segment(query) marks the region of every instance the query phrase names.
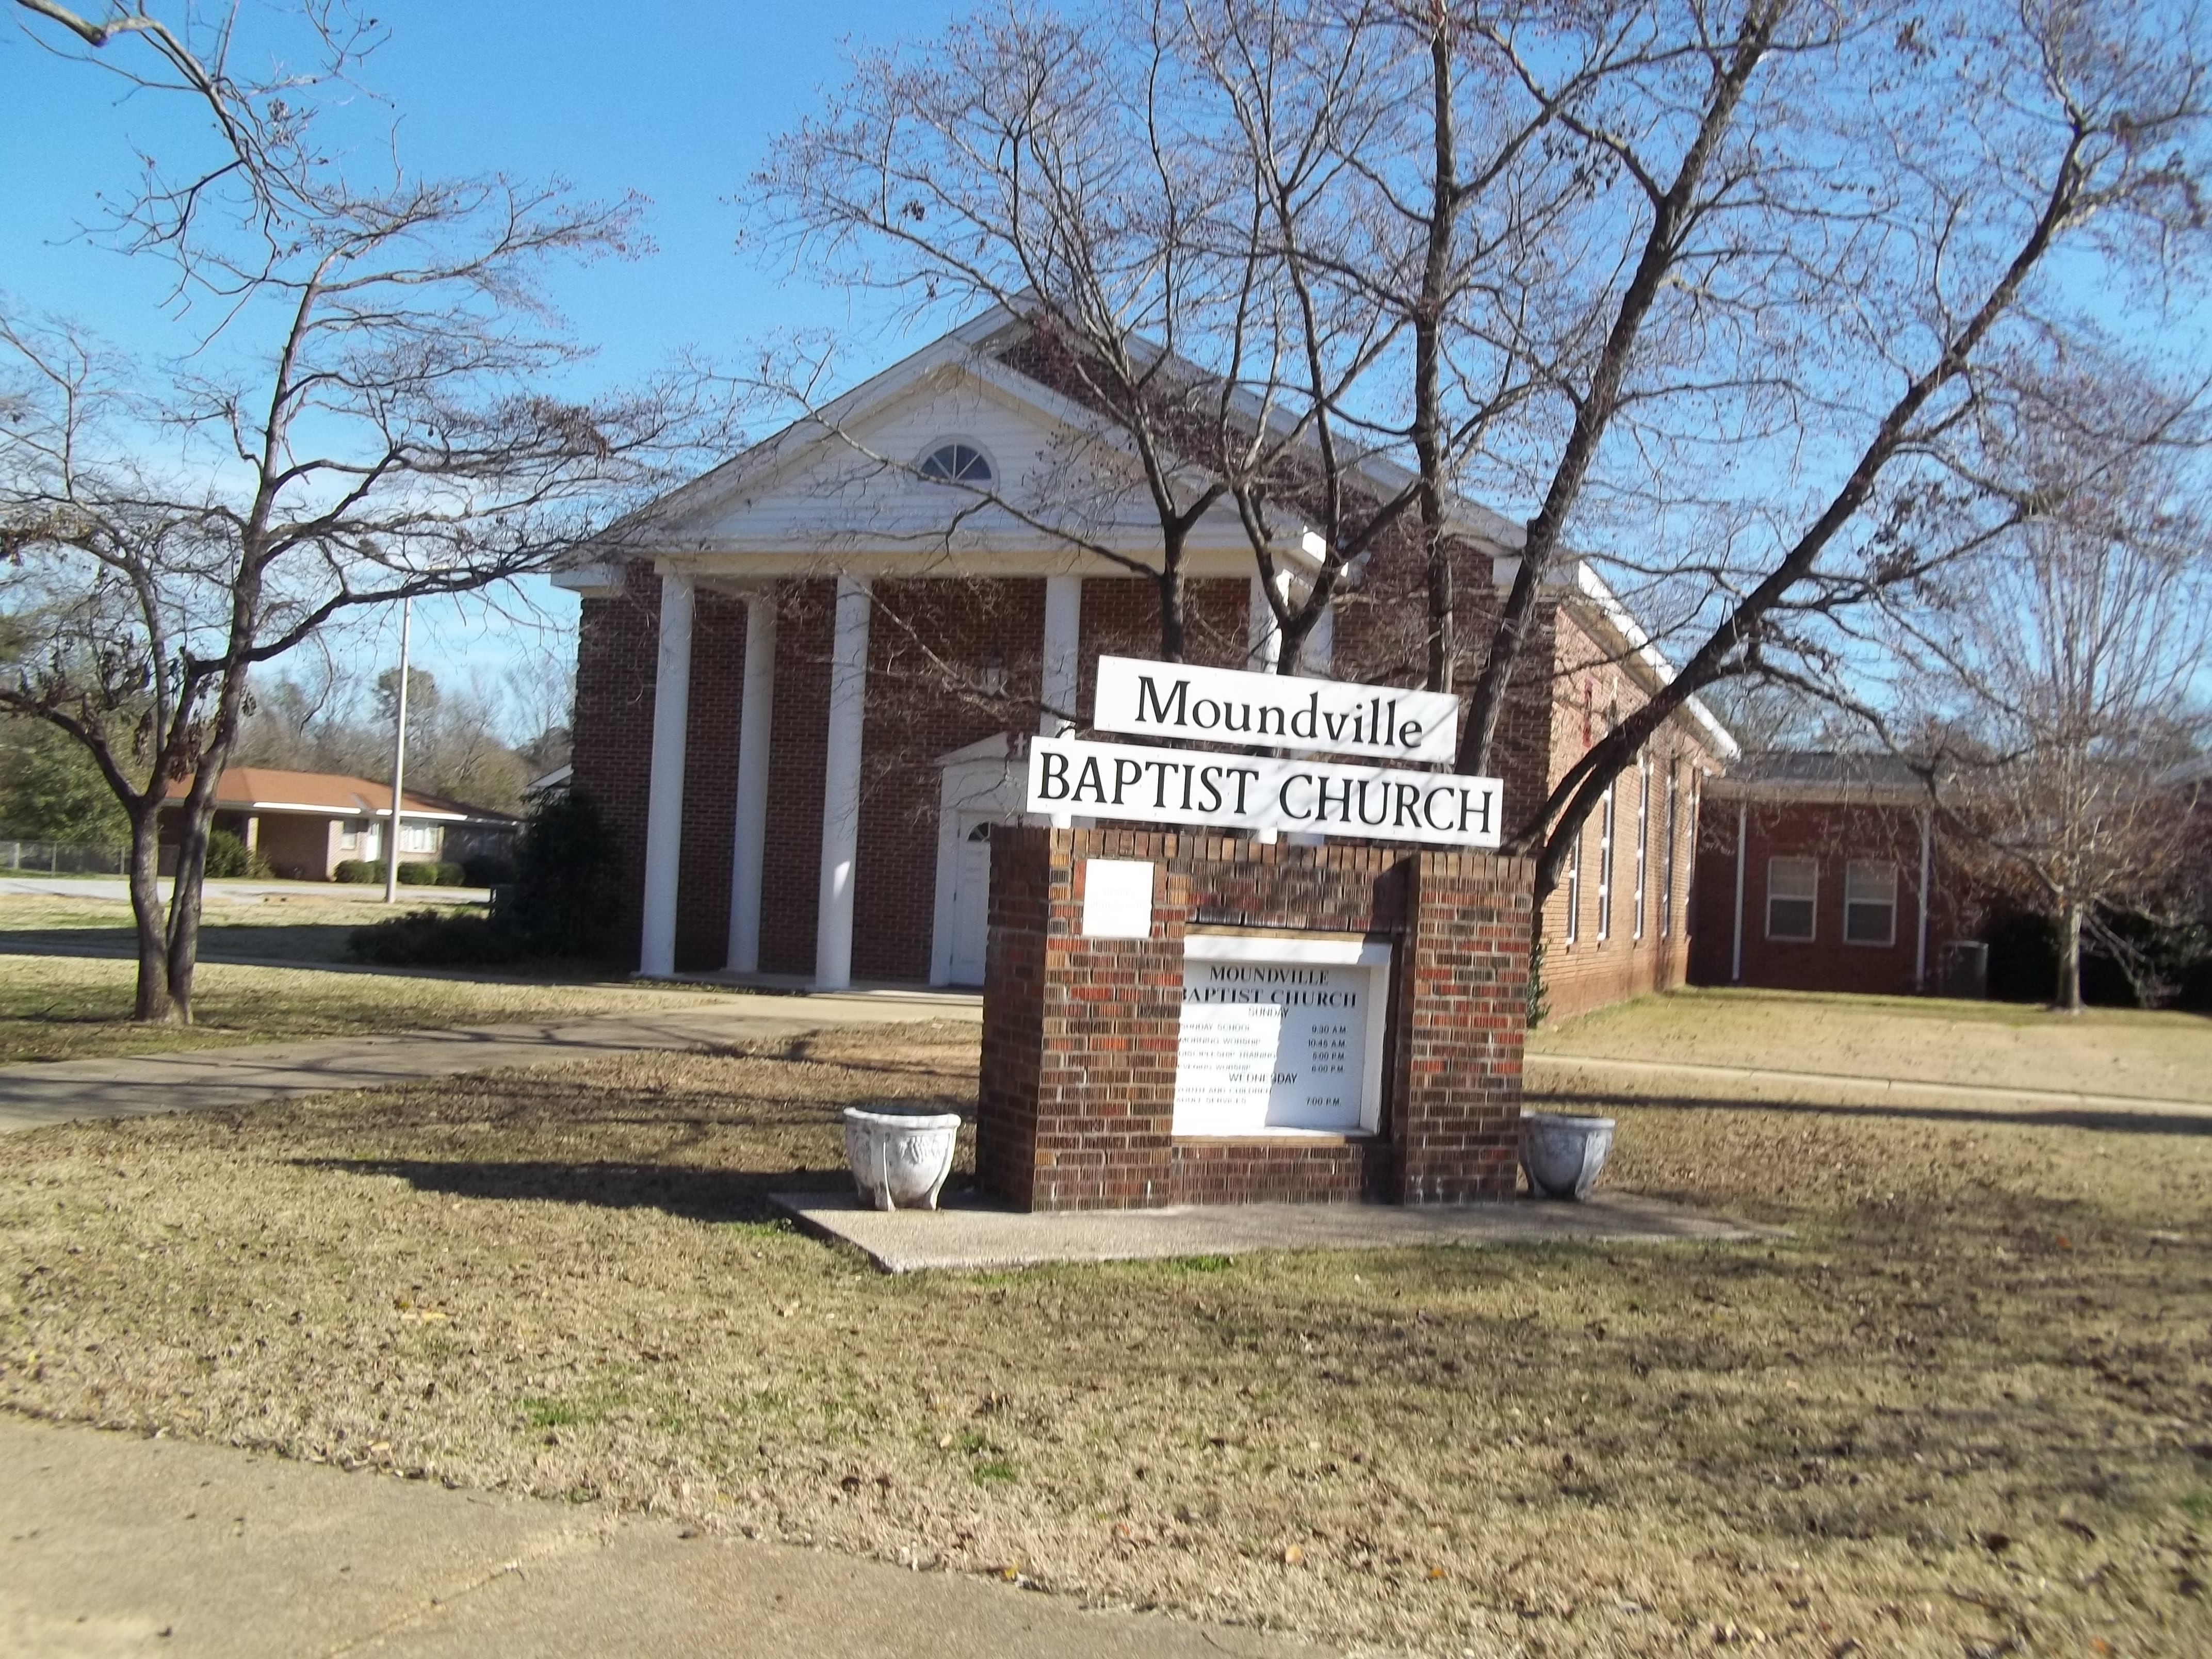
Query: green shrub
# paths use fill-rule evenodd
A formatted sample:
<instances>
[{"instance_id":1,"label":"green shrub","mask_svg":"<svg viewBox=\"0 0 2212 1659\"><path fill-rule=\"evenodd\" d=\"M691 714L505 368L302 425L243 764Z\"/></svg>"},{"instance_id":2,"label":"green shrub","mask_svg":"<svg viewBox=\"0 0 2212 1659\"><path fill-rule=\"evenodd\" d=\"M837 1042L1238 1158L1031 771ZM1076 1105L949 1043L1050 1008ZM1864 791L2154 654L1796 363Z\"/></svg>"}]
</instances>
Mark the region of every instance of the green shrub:
<instances>
[{"instance_id":1,"label":"green shrub","mask_svg":"<svg viewBox=\"0 0 2212 1659\"><path fill-rule=\"evenodd\" d=\"M1526 997L1525 1024L1531 1030L1540 1027L1548 1017L1550 1011L1548 990L1544 975L1546 942L1539 937L1532 943Z\"/></svg>"},{"instance_id":2,"label":"green shrub","mask_svg":"<svg viewBox=\"0 0 2212 1659\"><path fill-rule=\"evenodd\" d=\"M361 884L380 884L384 878L383 866L380 861L343 860L335 867L333 879L339 883Z\"/></svg>"},{"instance_id":3,"label":"green shrub","mask_svg":"<svg viewBox=\"0 0 2212 1659\"><path fill-rule=\"evenodd\" d=\"M217 829L209 833L204 872L210 878L266 878L273 872L269 861L257 848L249 848L240 836L230 830Z\"/></svg>"},{"instance_id":4,"label":"green shrub","mask_svg":"<svg viewBox=\"0 0 2212 1659\"><path fill-rule=\"evenodd\" d=\"M450 862L402 862L398 869L398 883L403 885L458 886L463 884L464 872L461 865ZM383 874L380 864L377 868L377 878L381 881Z\"/></svg>"},{"instance_id":5,"label":"green shrub","mask_svg":"<svg viewBox=\"0 0 2212 1659\"><path fill-rule=\"evenodd\" d=\"M419 911L354 930L349 945L357 959L390 965L453 965L535 959L592 959L609 953L614 912L615 836L612 828L589 797L572 793L542 803L532 815L519 843L514 883L502 889L501 906L491 917ZM458 882L464 872L460 866L401 865L402 883ZM453 873L410 876L413 870Z\"/></svg>"}]
</instances>

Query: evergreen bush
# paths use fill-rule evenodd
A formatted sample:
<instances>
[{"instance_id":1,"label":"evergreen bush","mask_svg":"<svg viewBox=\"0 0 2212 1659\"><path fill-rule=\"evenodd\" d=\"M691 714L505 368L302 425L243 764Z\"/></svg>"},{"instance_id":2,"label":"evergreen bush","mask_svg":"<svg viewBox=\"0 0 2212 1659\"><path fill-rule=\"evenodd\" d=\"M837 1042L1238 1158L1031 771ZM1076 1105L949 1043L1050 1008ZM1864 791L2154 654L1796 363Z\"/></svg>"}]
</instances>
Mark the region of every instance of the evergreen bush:
<instances>
[{"instance_id":1,"label":"evergreen bush","mask_svg":"<svg viewBox=\"0 0 2212 1659\"><path fill-rule=\"evenodd\" d=\"M490 917L419 911L354 930L349 946L357 959L389 965L448 965L602 957L611 951L615 908L616 839L614 829L590 797L573 792L542 802L532 814L519 842L512 884L503 891L499 909ZM409 878L411 869L450 871L454 883L465 873L461 866L401 866L401 881L416 884L428 878Z\"/></svg>"}]
</instances>

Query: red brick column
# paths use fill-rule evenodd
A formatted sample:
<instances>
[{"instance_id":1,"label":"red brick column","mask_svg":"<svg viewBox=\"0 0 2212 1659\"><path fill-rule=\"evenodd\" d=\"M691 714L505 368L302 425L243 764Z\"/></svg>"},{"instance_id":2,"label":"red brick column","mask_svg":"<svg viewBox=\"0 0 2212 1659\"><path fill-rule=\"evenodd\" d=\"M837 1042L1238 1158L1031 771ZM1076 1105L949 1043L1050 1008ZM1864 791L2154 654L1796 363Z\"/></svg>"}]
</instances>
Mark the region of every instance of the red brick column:
<instances>
[{"instance_id":1,"label":"red brick column","mask_svg":"<svg viewBox=\"0 0 2212 1659\"><path fill-rule=\"evenodd\" d=\"M1514 1190L1522 1097L1528 971L1533 917L1533 870L1527 861L1474 854L1427 852L1411 860L1407 926L1397 951L1399 990L1393 1025L1397 1052L1390 1133L1401 1152L1401 1201L1455 1202L1510 1197Z\"/></svg>"},{"instance_id":2,"label":"red brick column","mask_svg":"<svg viewBox=\"0 0 2212 1659\"><path fill-rule=\"evenodd\" d=\"M1533 870L1526 861L1345 845L1317 848L1140 830L1004 829L994 838L978 1129L978 1174L985 1188L1029 1210L1272 1200L1447 1202L1510 1196L1515 1181ZM1382 1067L1387 1096L1379 1133L1176 1138L1172 1132L1184 940L1191 928L1345 933L1391 938L1397 955ZM1142 939L1086 939L1081 933L1083 861L1092 858L1142 860L1156 866L1152 933Z\"/></svg>"}]
</instances>

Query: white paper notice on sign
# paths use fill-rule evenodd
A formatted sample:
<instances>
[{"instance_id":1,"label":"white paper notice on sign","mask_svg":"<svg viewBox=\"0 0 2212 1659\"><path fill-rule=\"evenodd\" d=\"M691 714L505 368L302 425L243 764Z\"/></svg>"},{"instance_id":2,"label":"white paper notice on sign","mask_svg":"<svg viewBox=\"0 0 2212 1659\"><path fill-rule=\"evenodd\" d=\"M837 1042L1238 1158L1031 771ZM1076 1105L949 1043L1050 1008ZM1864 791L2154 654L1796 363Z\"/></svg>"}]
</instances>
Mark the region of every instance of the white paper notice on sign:
<instances>
[{"instance_id":1,"label":"white paper notice on sign","mask_svg":"<svg viewBox=\"0 0 2212 1659\"><path fill-rule=\"evenodd\" d=\"M1454 695L1101 655L1091 725L1095 729L1203 742L1372 756L1411 763L1449 763L1455 757L1460 698Z\"/></svg>"},{"instance_id":2,"label":"white paper notice on sign","mask_svg":"<svg viewBox=\"0 0 2212 1659\"><path fill-rule=\"evenodd\" d=\"M1292 831L1477 848L1500 845L1501 784L1495 779L1385 768L1038 737L1030 740L1026 806L1029 811L1139 822Z\"/></svg>"},{"instance_id":3,"label":"white paper notice on sign","mask_svg":"<svg viewBox=\"0 0 2212 1659\"><path fill-rule=\"evenodd\" d=\"M1306 1133L1372 1133L1379 1124L1389 944L1357 940L1192 934L1186 939L1173 1133L1181 1136L1232 1136Z\"/></svg>"}]
</instances>

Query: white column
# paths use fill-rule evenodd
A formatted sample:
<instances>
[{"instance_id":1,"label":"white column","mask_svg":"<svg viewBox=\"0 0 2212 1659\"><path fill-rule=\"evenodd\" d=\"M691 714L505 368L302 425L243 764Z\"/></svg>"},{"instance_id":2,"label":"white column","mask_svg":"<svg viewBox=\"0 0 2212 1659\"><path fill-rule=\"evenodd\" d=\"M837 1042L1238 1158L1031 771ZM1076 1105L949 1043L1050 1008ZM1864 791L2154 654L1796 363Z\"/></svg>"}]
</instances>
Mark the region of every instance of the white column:
<instances>
[{"instance_id":1,"label":"white column","mask_svg":"<svg viewBox=\"0 0 2212 1659\"><path fill-rule=\"evenodd\" d=\"M1074 728L1079 685L1079 637L1082 577L1060 574L1046 578L1038 732L1042 736L1058 737ZM1072 814L1057 813L1051 816L1052 827L1064 829L1072 826ZM1067 711L1064 719L1056 710Z\"/></svg>"},{"instance_id":2,"label":"white column","mask_svg":"<svg viewBox=\"0 0 2212 1659\"><path fill-rule=\"evenodd\" d=\"M1321 678L1331 677L1333 669L1334 609L1333 602L1322 609L1302 645L1299 655L1298 671Z\"/></svg>"},{"instance_id":3,"label":"white column","mask_svg":"<svg viewBox=\"0 0 2212 1659\"><path fill-rule=\"evenodd\" d=\"M1279 664L1281 635L1273 607L1268 604L1267 586L1256 573L1250 578L1248 604L1248 670L1257 672L1274 672ZM1253 840L1264 843L1274 843L1279 839L1279 831L1271 827L1253 830ZM1288 572L1278 570L1276 580L1277 592L1287 592Z\"/></svg>"},{"instance_id":4,"label":"white column","mask_svg":"<svg viewBox=\"0 0 2212 1659\"><path fill-rule=\"evenodd\" d=\"M1256 573L1250 578L1248 606L1248 650L1246 667L1253 672L1274 672L1280 654L1280 635L1273 611L1268 600L1266 585ZM1288 573L1279 570L1276 580L1279 592L1287 591Z\"/></svg>"},{"instance_id":5,"label":"white column","mask_svg":"<svg viewBox=\"0 0 2212 1659\"><path fill-rule=\"evenodd\" d=\"M866 581L842 574L837 581L828 718L815 982L817 990L842 990L851 984L852 942L870 598Z\"/></svg>"},{"instance_id":6,"label":"white column","mask_svg":"<svg viewBox=\"0 0 2212 1659\"><path fill-rule=\"evenodd\" d=\"M695 590L690 577L664 572L662 580L647 832L640 972L647 975L668 975L674 971L674 948Z\"/></svg>"},{"instance_id":7,"label":"white column","mask_svg":"<svg viewBox=\"0 0 2212 1659\"><path fill-rule=\"evenodd\" d=\"M1320 678L1330 678L1333 668L1334 608L1333 603L1322 609L1300 647L1297 667L1300 672ZM1293 846L1325 846L1327 836L1316 831L1293 832L1288 838Z\"/></svg>"},{"instance_id":8,"label":"white column","mask_svg":"<svg viewBox=\"0 0 2212 1659\"><path fill-rule=\"evenodd\" d=\"M768 805L777 626L776 596L773 590L748 596L744 667L742 688L726 967L731 972L750 973L758 971L763 875Z\"/></svg>"},{"instance_id":9,"label":"white column","mask_svg":"<svg viewBox=\"0 0 2212 1659\"><path fill-rule=\"evenodd\" d=\"M1040 714L1038 732L1044 736L1061 736L1074 726L1079 679L1079 645L1083 578L1073 574L1046 578L1040 702L1045 706ZM1051 711L1066 710L1069 717L1065 719Z\"/></svg>"},{"instance_id":10,"label":"white column","mask_svg":"<svg viewBox=\"0 0 2212 1659\"><path fill-rule=\"evenodd\" d=\"M1742 976L1744 902L1747 853L1747 801L1740 800L1737 822L1731 981L1740 983Z\"/></svg>"}]
</instances>

